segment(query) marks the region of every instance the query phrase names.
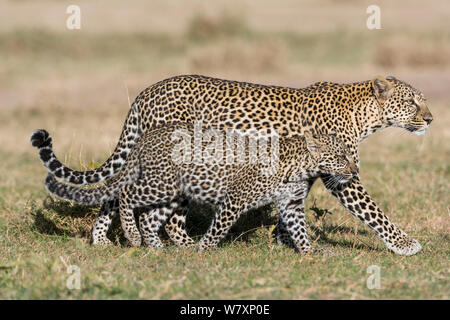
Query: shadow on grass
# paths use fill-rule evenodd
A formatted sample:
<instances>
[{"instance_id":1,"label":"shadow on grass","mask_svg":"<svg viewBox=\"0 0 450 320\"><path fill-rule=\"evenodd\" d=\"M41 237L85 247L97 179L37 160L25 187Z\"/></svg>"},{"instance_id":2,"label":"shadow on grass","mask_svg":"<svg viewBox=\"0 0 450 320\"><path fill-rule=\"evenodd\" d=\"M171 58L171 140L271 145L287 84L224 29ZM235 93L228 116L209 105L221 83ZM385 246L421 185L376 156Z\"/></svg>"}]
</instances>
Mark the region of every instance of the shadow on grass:
<instances>
[{"instance_id":1,"label":"shadow on grass","mask_svg":"<svg viewBox=\"0 0 450 320\"><path fill-rule=\"evenodd\" d=\"M62 236L76 238L86 238L92 244L91 232L99 209L95 207L90 207L74 204L64 201L59 201L50 206L45 205L31 213L34 217L34 228L41 234ZM119 219L115 219L108 231L107 235L110 240L117 245L123 246L127 245L127 241L122 231Z\"/></svg>"},{"instance_id":2,"label":"shadow on grass","mask_svg":"<svg viewBox=\"0 0 450 320\"><path fill-rule=\"evenodd\" d=\"M43 207L46 209L53 211L62 217L81 218L90 218L94 214L96 214L96 211L94 207L91 207L77 204L66 201L55 201L52 197L48 197L44 200Z\"/></svg>"},{"instance_id":3,"label":"shadow on grass","mask_svg":"<svg viewBox=\"0 0 450 320\"><path fill-rule=\"evenodd\" d=\"M360 239L360 236L364 236L370 233L366 230L362 230L358 229L355 234L354 228L345 226L341 226L327 225L319 227L311 224L310 228L315 236L315 241L322 244L326 244L338 247L358 249L359 250L372 250L379 251L378 249ZM330 234L350 234L354 236L355 240L350 240L342 239L338 241L329 238ZM357 244L354 242L359 242Z\"/></svg>"},{"instance_id":4,"label":"shadow on grass","mask_svg":"<svg viewBox=\"0 0 450 320\"><path fill-rule=\"evenodd\" d=\"M96 209L94 208L75 204L65 201L55 201L49 197L44 200L43 206L38 208L33 207L30 213L34 218L34 227L38 232L42 234L72 237L90 237L90 230L96 215Z\"/></svg>"},{"instance_id":5,"label":"shadow on grass","mask_svg":"<svg viewBox=\"0 0 450 320\"><path fill-rule=\"evenodd\" d=\"M355 234L355 232L354 228L346 226L339 226L331 225L327 224L327 225L320 227L320 228L316 226L312 225L311 229L321 237L325 239L327 239L326 235L331 233L336 234ZM359 229L356 231L356 235L367 235L370 233L366 230L363 230Z\"/></svg>"},{"instance_id":6,"label":"shadow on grass","mask_svg":"<svg viewBox=\"0 0 450 320\"><path fill-rule=\"evenodd\" d=\"M350 247L356 249L362 249L366 250L368 249L377 250L360 239L360 236L365 236L369 234L367 230L358 229L355 233L355 229L351 227L340 225L337 226L325 223L327 217L333 214L328 209L324 209L317 207L315 199L313 205L309 208L311 211L316 222L316 224L310 223L310 229L314 235L314 241L325 244L330 244L334 246L346 247ZM350 234L354 236L356 240L354 241L349 241L344 239L340 241L330 239L329 235L333 234ZM357 244L356 245L355 241L362 242Z\"/></svg>"},{"instance_id":7,"label":"shadow on grass","mask_svg":"<svg viewBox=\"0 0 450 320\"><path fill-rule=\"evenodd\" d=\"M267 205L260 208L248 211L242 215L230 230L223 242L240 241L248 242L254 236L258 229L271 226L277 223L277 217L271 205ZM186 226L187 232L191 237L197 241L204 235L214 219L215 207L193 202L189 206L189 210L186 222ZM167 234L164 238L168 239Z\"/></svg>"},{"instance_id":8,"label":"shadow on grass","mask_svg":"<svg viewBox=\"0 0 450 320\"><path fill-rule=\"evenodd\" d=\"M56 201L48 197L44 202L43 207L33 209L31 213L34 217L34 226L39 233L43 234L70 237L82 237L91 240L91 232L99 207L89 207L72 203L67 201ZM271 204L243 214L231 229L223 242L231 242L236 241L249 242L256 237L260 236L258 230L275 226L279 217ZM367 230L357 230L356 234L354 228L346 226L328 224L322 223L321 227L311 222L309 227L312 234L312 238L319 243L343 247L350 247L358 249L376 249L366 244L355 244L356 241L364 242L358 238L369 234ZM189 211L186 222L187 233L197 241L203 236L209 227L214 217L214 207L193 202L189 206ZM125 246L129 245L123 233L118 216L113 222L108 232L108 238L118 245ZM330 234L349 234L356 235L355 241L349 241L344 239L337 241L330 239ZM160 233L161 238L168 245L173 245L163 228L161 228ZM271 236L275 238L275 232Z\"/></svg>"},{"instance_id":9,"label":"shadow on grass","mask_svg":"<svg viewBox=\"0 0 450 320\"><path fill-rule=\"evenodd\" d=\"M99 208L97 207L89 207L72 203L67 201L56 201L49 197L44 202L43 207L31 210L34 217L34 226L38 232L42 234L72 237L82 237L91 240L91 231L95 221ZM225 240L226 241L249 241L257 230L262 227L272 225L276 223L276 218L273 213L271 206L265 206L256 210L252 210L242 215L238 221L231 229ZM187 233L196 240L199 240L205 233L212 222L214 215L214 208L203 204L193 203L189 205L189 212L187 218ZM107 234L108 238L118 245L127 246L128 244L121 227L119 218L117 216L114 220ZM164 228L160 228L160 237L169 245L171 244Z\"/></svg>"},{"instance_id":10,"label":"shadow on grass","mask_svg":"<svg viewBox=\"0 0 450 320\"><path fill-rule=\"evenodd\" d=\"M69 235L66 230L62 230L61 228L57 227L56 223L46 216L44 214L42 209L40 209L34 212L34 226L39 233L50 235L54 235L63 236L65 235L70 236L74 236L74 234L70 232L69 231Z\"/></svg>"}]
</instances>

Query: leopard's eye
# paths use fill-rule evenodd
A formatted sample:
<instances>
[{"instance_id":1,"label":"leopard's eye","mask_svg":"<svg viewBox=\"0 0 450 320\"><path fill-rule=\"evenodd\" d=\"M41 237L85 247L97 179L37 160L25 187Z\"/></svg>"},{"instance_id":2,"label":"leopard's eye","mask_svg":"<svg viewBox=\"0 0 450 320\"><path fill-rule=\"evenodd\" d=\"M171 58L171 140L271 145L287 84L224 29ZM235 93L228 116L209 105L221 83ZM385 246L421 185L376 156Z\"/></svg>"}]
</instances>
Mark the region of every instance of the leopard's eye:
<instances>
[{"instance_id":1,"label":"leopard's eye","mask_svg":"<svg viewBox=\"0 0 450 320\"><path fill-rule=\"evenodd\" d=\"M414 98L410 97L408 99L407 97L404 101L405 104L409 106L412 105L414 105Z\"/></svg>"}]
</instances>

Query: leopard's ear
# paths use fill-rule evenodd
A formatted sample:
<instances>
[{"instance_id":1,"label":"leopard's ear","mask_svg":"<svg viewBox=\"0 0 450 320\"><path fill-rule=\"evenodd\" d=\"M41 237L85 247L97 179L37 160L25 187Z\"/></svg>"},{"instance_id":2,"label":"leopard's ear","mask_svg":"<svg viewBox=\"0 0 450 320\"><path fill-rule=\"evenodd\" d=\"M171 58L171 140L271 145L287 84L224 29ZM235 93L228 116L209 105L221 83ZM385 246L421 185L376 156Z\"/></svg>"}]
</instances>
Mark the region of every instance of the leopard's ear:
<instances>
[{"instance_id":1,"label":"leopard's ear","mask_svg":"<svg viewBox=\"0 0 450 320\"><path fill-rule=\"evenodd\" d=\"M376 97L380 103L384 103L393 93L394 92L394 88L390 82L385 78L380 76L377 76L371 81L373 90Z\"/></svg>"},{"instance_id":2,"label":"leopard's ear","mask_svg":"<svg viewBox=\"0 0 450 320\"><path fill-rule=\"evenodd\" d=\"M315 158L319 157L320 145L320 141L309 131L305 131L304 134L305 139L307 148L313 157L314 158Z\"/></svg>"}]
</instances>

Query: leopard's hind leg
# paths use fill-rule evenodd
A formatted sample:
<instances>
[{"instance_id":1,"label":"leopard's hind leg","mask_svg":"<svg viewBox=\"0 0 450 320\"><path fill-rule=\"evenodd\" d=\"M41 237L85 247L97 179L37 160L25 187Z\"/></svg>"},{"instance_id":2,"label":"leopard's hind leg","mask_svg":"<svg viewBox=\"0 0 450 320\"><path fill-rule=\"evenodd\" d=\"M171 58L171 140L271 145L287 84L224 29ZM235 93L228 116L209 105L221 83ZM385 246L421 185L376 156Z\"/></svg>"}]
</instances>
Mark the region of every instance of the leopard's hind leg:
<instances>
[{"instance_id":1,"label":"leopard's hind leg","mask_svg":"<svg viewBox=\"0 0 450 320\"><path fill-rule=\"evenodd\" d=\"M164 225L168 217L172 215L173 211L176 207L171 204L167 206L157 208L153 208L143 213L139 217L139 223L140 231L144 241L145 245L152 247L163 247L163 244L159 238L158 233L162 225Z\"/></svg>"},{"instance_id":2,"label":"leopard's hind leg","mask_svg":"<svg viewBox=\"0 0 450 320\"><path fill-rule=\"evenodd\" d=\"M107 237L107 233L111 225L113 220L119 213L119 199L114 200L103 203L95 222L92 231L92 245L108 245L112 243Z\"/></svg>"},{"instance_id":3,"label":"leopard's hind leg","mask_svg":"<svg viewBox=\"0 0 450 320\"><path fill-rule=\"evenodd\" d=\"M139 220L144 241L148 245L154 247L162 247L163 245L158 235L158 231L177 206L176 198L179 192L175 181L160 184L148 183L148 179L144 178L132 185L128 185L123 188L120 197L120 217L125 236L135 247L141 245L141 234L138 229L133 209L138 208L151 208L146 215L141 214ZM160 189L161 184L164 187ZM166 204L173 204L167 206Z\"/></svg>"},{"instance_id":4,"label":"leopard's hind leg","mask_svg":"<svg viewBox=\"0 0 450 320\"><path fill-rule=\"evenodd\" d=\"M186 218L188 214L188 200L185 199L177 203L177 207L175 207L173 212L166 224L165 229L171 240L177 245L181 247L186 247L191 246L195 244L194 240L187 234L186 225Z\"/></svg>"},{"instance_id":5,"label":"leopard's hind leg","mask_svg":"<svg viewBox=\"0 0 450 320\"><path fill-rule=\"evenodd\" d=\"M134 246L141 246L141 236L137 226L134 214L134 209L137 205L136 200L133 193L136 192L134 186L128 185L121 191L119 203L120 213L120 218L123 231L125 236L130 242Z\"/></svg>"}]
</instances>

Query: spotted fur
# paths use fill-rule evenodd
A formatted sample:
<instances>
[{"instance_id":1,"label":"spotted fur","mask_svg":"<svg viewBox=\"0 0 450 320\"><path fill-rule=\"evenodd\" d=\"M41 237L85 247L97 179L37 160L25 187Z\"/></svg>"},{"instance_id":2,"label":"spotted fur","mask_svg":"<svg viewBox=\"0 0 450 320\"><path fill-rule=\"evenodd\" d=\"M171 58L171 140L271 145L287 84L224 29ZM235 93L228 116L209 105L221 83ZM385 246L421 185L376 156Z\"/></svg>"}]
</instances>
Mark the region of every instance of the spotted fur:
<instances>
[{"instance_id":1,"label":"spotted fur","mask_svg":"<svg viewBox=\"0 0 450 320\"><path fill-rule=\"evenodd\" d=\"M269 152L276 151L277 165L273 172L268 171L271 164L260 161L249 152L249 143L241 139L237 139L237 145L226 144L224 154L234 154L235 149L243 147L245 157L231 161L226 156L216 159L212 157L196 162L189 159L182 161L186 155L183 151L178 155L173 153L178 143L172 134L176 131L189 138L190 150L195 150L195 136L194 127L190 124L177 124L146 131L131 151L124 165L117 175L107 180L105 185L90 189L83 189L57 182L53 175L49 173L46 180L46 188L57 197L88 205L96 204L119 197L120 216L125 235L134 246L141 245L141 235L137 228L133 209L150 208L150 212L145 219L140 219L140 225L145 243L150 246L161 247L162 243L158 236L159 229L184 199L190 199L219 206L214 222L200 242L200 249L215 247L243 212L274 201L282 202L306 196L307 180L323 174L332 175L336 184L347 183L357 172L357 168L344 144L336 136L326 135L314 136L308 132L305 137L281 138L278 147L271 144L267 146ZM310 247L307 237L304 217L282 211L280 217L287 227L290 236L297 249L307 253ZM203 155L208 144L203 142L202 148L196 150Z\"/></svg>"},{"instance_id":2,"label":"spotted fur","mask_svg":"<svg viewBox=\"0 0 450 320\"><path fill-rule=\"evenodd\" d=\"M65 181L79 184L100 182L117 172L123 164L137 136L154 126L175 121L193 122L202 120L205 125L216 125L222 128L255 129L277 129L281 135L290 136L301 134L306 130L326 133L333 132L347 145L355 162L359 165L358 146L360 142L372 134L382 129L393 126L400 127L419 135L424 133L433 119L422 93L408 84L393 77L377 77L372 80L346 84L324 82L300 89L272 86L268 86L196 76L178 76L154 84L138 95L125 122L121 137L115 150L108 160L95 171L75 172L55 161L55 157L50 148L39 150L41 158L48 170ZM394 225L375 203L365 189L357 176L351 182L338 188L329 183L326 175L322 179L331 193L355 216L376 232L389 248L399 254L414 254L421 250L420 244ZM184 208L179 213L175 213L165 227L172 239L181 239L179 244L193 243L184 230ZM301 198L282 205L278 208L304 215L304 203ZM111 210L101 210L100 215L106 225L102 230L107 229L118 209L113 203L104 207ZM279 243L289 244L289 235L281 220L277 227L277 238ZM94 231L94 243L107 243L106 232L98 232ZM314 183L315 179L311 179L310 186Z\"/></svg>"}]
</instances>

